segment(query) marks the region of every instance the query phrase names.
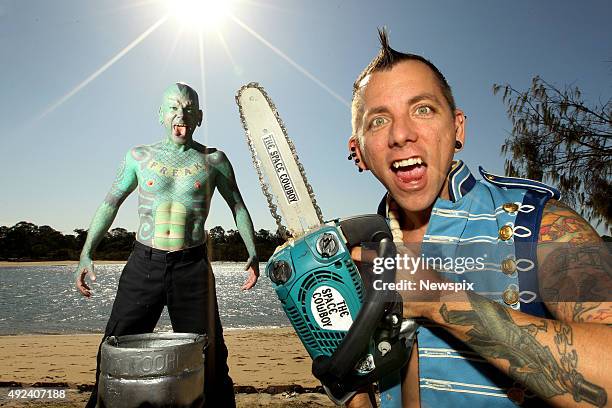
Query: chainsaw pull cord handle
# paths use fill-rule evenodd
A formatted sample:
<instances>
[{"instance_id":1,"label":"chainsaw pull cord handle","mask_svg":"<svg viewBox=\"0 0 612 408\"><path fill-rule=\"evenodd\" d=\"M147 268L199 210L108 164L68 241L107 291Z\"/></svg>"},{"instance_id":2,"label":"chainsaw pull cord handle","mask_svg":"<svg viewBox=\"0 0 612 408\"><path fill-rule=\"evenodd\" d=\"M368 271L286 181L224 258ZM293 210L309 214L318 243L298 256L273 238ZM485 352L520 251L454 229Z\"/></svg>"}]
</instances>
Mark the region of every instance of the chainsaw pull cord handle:
<instances>
[{"instance_id":1,"label":"chainsaw pull cord handle","mask_svg":"<svg viewBox=\"0 0 612 408\"><path fill-rule=\"evenodd\" d=\"M341 387L341 380L354 370L356 365L367 349L371 337L378 325L385 311L386 303L391 292L387 290L375 290L370 286L366 291L365 298L361 309L342 342L331 356L320 356L313 360L312 369L313 375L321 381L324 385ZM380 241L376 256L384 258L390 257L395 259L396 249L390 233L380 231L375 237ZM384 283L391 283L395 281L395 263L391 269L384 268L381 278L384 288L389 287Z\"/></svg>"}]
</instances>

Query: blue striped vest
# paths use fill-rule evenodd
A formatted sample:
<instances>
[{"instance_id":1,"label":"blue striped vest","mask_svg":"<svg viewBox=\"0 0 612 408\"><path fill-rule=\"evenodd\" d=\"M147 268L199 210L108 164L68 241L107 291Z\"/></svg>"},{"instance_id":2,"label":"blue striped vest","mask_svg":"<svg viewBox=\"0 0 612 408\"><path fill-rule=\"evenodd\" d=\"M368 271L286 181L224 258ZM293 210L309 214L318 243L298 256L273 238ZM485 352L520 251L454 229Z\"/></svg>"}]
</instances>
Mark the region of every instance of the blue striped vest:
<instances>
[{"instance_id":1,"label":"blue striped vest","mask_svg":"<svg viewBox=\"0 0 612 408\"><path fill-rule=\"evenodd\" d=\"M544 316L546 311L539 298L537 271L536 246L543 208L549 198L558 198L559 192L545 184L525 179L497 176L480 169L483 179L477 181L463 162L456 161L449 175L449 200L439 199L435 202L422 246L423 257L454 260L481 257L481 265L458 269L456 263L453 271L442 268L441 273L446 280L457 282L473 282L475 292L504 305L533 315ZM467 406L471 408L484 407L509 407L538 404L535 396L494 367L463 343L433 324L424 324L419 330L418 339L421 407ZM379 207L379 214L388 214L386 197Z\"/></svg>"}]
</instances>

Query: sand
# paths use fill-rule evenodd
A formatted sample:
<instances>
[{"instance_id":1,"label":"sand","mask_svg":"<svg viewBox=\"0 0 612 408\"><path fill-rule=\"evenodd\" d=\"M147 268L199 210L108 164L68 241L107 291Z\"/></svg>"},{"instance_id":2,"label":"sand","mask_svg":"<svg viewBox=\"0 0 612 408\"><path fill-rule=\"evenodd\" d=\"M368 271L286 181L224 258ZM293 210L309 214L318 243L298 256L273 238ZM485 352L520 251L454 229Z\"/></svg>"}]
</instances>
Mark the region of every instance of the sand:
<instances>
[{"instance_id":1,"label":"sand","mask_svg":"<svg viewBox=\"0 0 612 408\"><path fill-rule=\"evenodd\" d=\"M94 381L96 352L101 335L42 335L0 336L0 407L27 406L82 406ZM305 407L334 406L325 395L305 391L314 391L320 384L310 373L311 361L292 328L254 330L225 330L225 336L230 355L229 359L230 373L236 386L238 407ZM11 387L67 387L68 399L60 401L44 400L11 400L7 395Z\"/></svg>"},{"instance_id":2,"label":"sand","mask_svg":"<svg viewBox=\"0 0 612 408\"><path fill-rule=\"evenodd\" d=\"M40 335L0 336L0 407L84 407L94 382L96 354L102 334L92 335ZM311 361L292 328L256 330L225 330L225 336L230 355L228 363L235 384L237 407L242 408L271 407L275 408L336 407L325 395L320 393L320 384L310 373ZM16 399L8 397L10 390L19 389L66 389L66 399ZM77 265L77 261L0 262L0 267L68 265ZM125 261L96 261L97 264L125 264Z\"/></svg>"}]
</instances>

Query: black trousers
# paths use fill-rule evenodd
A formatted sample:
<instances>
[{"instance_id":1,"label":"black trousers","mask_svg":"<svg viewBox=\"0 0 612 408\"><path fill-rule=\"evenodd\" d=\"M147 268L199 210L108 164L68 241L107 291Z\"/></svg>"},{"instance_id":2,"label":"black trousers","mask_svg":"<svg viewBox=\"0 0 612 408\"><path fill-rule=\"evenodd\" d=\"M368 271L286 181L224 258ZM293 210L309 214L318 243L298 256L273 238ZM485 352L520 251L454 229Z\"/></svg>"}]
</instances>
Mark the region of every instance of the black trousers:
<instances>
[{"instance_id":1,"label":"black trousers","mask_svg":"<svg viewBox=\"0 0 612 408\"><path fill-rule=\"evenodd\" d=\"M122 272L112 310L97 357L96 384L86 407L95 407L97 400L97 389L100 372L100 348L105 339L109 336L149 333L154 329L166 304L174 332L207 334L209 343L205 353L205 407L210 408L214 407L233 408L235 404L232 382L227 364L227 352L218 311L214 276L207 258L205 245L171 252L154 249L137 242Z\"/></svg>"}]
</instances>

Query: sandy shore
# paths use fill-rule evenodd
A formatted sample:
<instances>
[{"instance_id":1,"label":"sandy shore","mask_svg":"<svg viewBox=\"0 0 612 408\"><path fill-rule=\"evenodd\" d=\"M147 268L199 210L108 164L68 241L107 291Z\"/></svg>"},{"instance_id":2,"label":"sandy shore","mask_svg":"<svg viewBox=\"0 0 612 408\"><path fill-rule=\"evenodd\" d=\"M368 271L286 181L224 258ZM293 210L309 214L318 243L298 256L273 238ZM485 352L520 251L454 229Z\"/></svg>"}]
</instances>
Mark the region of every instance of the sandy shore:
<instances>
[{"instance_id":1,"label":"sandy shore","mask_svg":"<svg viewBox=\"0 0 612 408\"><path fill-rule=\"evenodd\" d=\"M61 382L74 386L93 383L93 377L95 370L95 359L101 335L25 335L23 336L0 336L0 359L2 366L0 373L0 382L16 381L24 384L33 384L39 382ZM292 328L262 330L226 330L224 334L230 355L229 360L230 374L237 385L265 388L271 385L290 384L299 384L305 387L313 387L320 385L310 373L311 361Z\"/></svg>"},{"instance_id":2,"label":"sandy shore","mask_svg":"<svg viewBox=\"0 0 612 408\"><path fill-rule=\"evenodd\" d=\"M230 355L229 360L230 372L235 384L243 393L259 391L261 394L239 394L237 399L241 407L274 406L335 406L322 394L308 394L294 395L286 385L298 385L305 388L313 388L320 385L310 372L311 361L292 328L261 330L226 330L225 336ZM23 336L0 336L0 358L2 368L0 372L0 400L0 407L19 406L5 397L9 386L63 386L68 388L72 397L65 404L56 406L79 406L86 395L77 391L87 389L94 383L95 359L98 345L102 335L25 335ZM55 406L38 404L37 406Z\"/></svg>"}]
</instances>

